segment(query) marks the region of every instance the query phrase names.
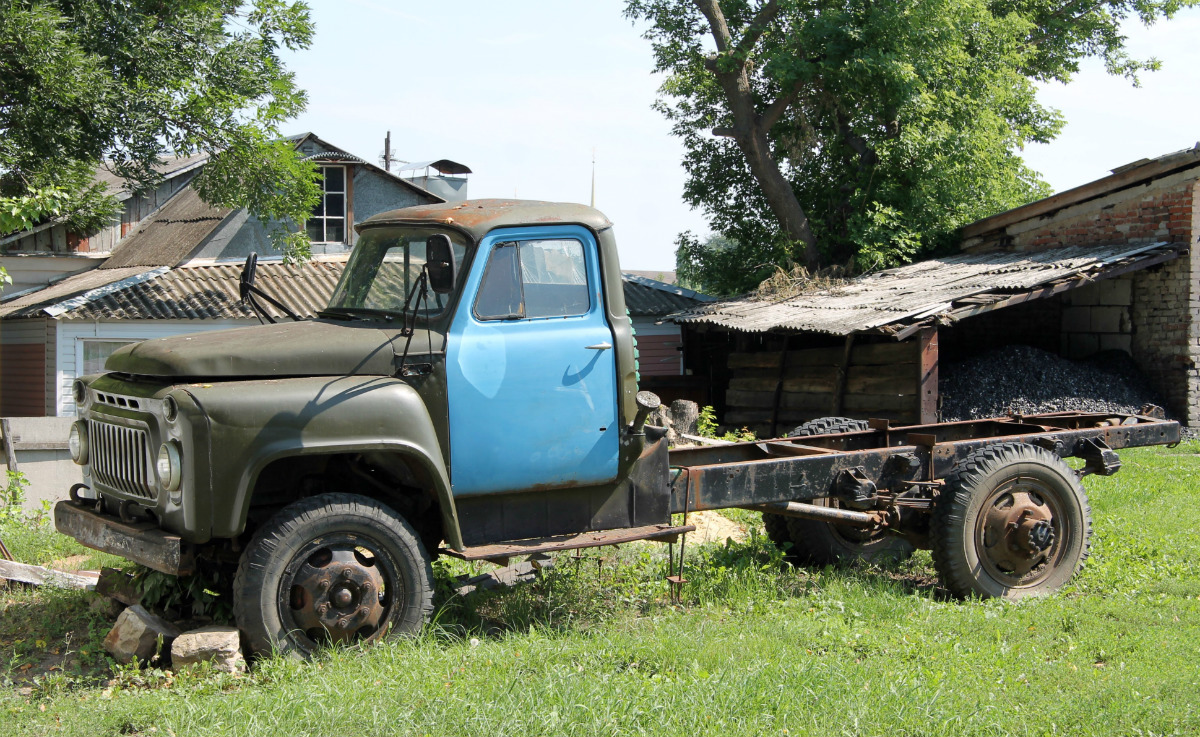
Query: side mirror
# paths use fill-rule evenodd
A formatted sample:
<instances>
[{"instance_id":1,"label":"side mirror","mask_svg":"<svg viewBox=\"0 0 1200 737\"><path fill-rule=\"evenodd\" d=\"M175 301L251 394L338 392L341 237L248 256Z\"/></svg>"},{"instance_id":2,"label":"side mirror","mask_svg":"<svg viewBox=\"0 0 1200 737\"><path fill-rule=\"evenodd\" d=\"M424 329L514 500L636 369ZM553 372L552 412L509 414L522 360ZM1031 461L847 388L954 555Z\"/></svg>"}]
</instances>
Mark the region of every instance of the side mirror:
<instances>
[{"instance_id":1,"label":"side mirror","mask_svg":"<svg viewBox=\"0 0 1200 737\"><path fill-rule=\"evenodd\" d=\"M254 287L257 262L257 252L250 252L247 257L239 281L239 293L240 301L245 304Z\"/></svg>"},{"instance_id":2,"label":"side mirror","mask_svg":"<svg viewBox=\"0 0 1200 737\"><path fill-rule=\"evenodd\" d=\"M444 234L434 234L429 236L426 242L427 267L429 276L430 287L436 294L447 294L453 290L455 282L455 265L450 238Z\"/></svg>"}]
</instances>

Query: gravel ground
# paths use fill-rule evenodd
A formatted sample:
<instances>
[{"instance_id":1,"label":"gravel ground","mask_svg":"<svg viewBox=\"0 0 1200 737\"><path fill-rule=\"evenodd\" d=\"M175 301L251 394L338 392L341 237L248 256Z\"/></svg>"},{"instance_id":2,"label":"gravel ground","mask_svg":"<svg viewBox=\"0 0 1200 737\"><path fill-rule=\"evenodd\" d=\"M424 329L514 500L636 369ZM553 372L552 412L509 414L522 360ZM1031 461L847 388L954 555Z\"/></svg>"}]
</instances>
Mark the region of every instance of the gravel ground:
<instances>
[{"instance_id":1,"label":"gravel ground","mask_svg":"<svg viewBox=\"0 0 1200 737\"><path fill-rule=\"evenodd\" d=\"M1019 413L1027 414L1064 411L1137 413L1144 404L1165 405L1128 354L1118 351L1105 352L1083 361L1072 361L1033 347L1016 345L1000 348L945 367L940 373L941 413L943 421L962 420Z\"/></svg>"}]
</instances>

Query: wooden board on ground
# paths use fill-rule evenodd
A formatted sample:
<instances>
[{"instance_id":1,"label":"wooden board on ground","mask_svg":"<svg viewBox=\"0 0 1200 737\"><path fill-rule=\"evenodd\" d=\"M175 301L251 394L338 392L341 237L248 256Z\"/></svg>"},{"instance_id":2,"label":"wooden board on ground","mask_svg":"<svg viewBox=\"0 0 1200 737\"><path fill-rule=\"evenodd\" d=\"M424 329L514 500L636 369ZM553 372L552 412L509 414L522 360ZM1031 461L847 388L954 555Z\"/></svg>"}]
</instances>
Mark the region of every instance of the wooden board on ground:
<instances>
[{"instance_id":1,"label":"wooden board on ground","mask_svg":"<svg viewBox=\"0 0 1200 737\"><path fill-rule=\"evenodd\" d=\"M4 560L0 560L0 579L39 586L47 586L61 588L84 589L94 589L99 573L71 573L33 565Z\"/></svg>"}]
</instances>

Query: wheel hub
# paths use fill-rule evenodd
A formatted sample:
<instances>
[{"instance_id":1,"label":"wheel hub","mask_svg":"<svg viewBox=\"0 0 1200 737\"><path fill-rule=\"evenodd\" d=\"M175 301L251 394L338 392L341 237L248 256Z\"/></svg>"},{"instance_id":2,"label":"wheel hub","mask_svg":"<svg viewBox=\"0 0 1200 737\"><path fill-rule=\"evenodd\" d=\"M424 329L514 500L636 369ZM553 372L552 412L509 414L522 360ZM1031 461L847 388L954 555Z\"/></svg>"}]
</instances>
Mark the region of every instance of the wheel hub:
<instances>
[{"instance_id":1,"label":"wheel hub","mask_svg":"<svg viewBox=\"0 0 1200 737\"><path fill-rule=\"evenodd\" d=\"M368 638L377 632L391 600L383 572L376 557L371 551L352 540L331 543L317 540L305 550L307 554L292 576L289 606L294 624L312 640L346 643Z\"/></svg>"},{"instance_id":2,"label":"wheel hub","mask_svg":"<svg viewBox=\"0 0 1200 737\"><path fill-rule=\"evenodd\" d=\"M1001 576L1015 583L1024 583L1030 578L1036 578L1039 570L1051 555L1057 540L1054 512L1035 486L1012 484L996 493L989 502L979 520L982 539L981 553L985 563Z\"/></svg>"}]
</instances>

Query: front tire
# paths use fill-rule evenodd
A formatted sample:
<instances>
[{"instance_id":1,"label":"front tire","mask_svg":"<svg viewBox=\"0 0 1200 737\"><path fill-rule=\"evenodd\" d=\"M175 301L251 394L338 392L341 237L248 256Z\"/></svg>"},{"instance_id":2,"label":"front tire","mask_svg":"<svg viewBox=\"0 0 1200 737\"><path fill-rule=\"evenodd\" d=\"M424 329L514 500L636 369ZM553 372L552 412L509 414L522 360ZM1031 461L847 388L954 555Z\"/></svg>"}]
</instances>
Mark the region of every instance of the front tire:
<instances>
[{"instance_id":1,"label":"front tire","mask_svg":"<svg viewBox=\"0 0 1200 737\"><path fill-rule=\"evenodd\" d=\"M1058 456L1039 447L1018 443L1005 443L982 448L969 455L952 475L936 501L931 524L934 563L943 584L956 596L1014 600L1051 593L1062 587L1082 568L1090 549L1091 523L1088 499L1074 471Z\"/></svg>"},{"instance_id":2,"label":"front tire","mask_svg":"<svg viewBox=\"0 0 1200 737\"><path fill-rule=\"evenodd\" d=\"M262 654L274 651L306 658L322 645L378 641L389 634L417 632L432 612L433 579L429 556L413 527L392 509L376 501L356 495L333 493L306 498L284 508L258 529L243 554L234 583L234 615L253 652Z\"/></svg>"}]
</instances>

